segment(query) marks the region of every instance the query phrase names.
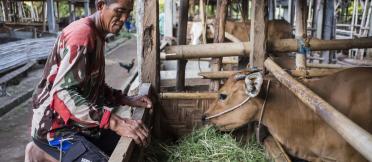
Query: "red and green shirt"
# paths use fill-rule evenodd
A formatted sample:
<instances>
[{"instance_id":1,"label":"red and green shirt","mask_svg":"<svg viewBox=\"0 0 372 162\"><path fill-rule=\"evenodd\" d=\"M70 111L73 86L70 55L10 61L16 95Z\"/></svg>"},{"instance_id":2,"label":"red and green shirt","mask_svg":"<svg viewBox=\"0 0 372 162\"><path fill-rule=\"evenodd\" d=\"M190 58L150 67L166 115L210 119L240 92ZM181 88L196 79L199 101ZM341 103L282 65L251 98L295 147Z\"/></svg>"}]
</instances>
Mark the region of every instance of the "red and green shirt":
<instances>
[{"instance_id":1,"label":"red and green shirt","mask_svg":"<svg viewBox=\"0 0 372 162\"><path fill-rule=\"evenodd\" d=\"M121 91L112 89L105 84L105 78L104 41L104 37L98 33L94 23L90 18L84 18L74 22L68 26L60 33L48 58L46 63L41 81L37 86L33 95L33 111L32 128L31 133L34 138L51 141L56 137L63 135L63 131L78 131L92 136L99 134L99 129L108 127L110 114L112 107L118 106L117 102L123 95Z\"/></svg>"}]
</instances>

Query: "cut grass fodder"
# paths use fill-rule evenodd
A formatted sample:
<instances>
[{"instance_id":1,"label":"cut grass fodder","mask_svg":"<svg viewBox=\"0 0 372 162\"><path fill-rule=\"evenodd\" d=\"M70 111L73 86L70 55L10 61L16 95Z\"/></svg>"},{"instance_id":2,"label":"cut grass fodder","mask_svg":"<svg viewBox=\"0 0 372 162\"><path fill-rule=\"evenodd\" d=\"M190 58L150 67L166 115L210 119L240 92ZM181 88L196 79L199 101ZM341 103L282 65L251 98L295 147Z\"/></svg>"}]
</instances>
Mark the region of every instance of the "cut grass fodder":
<instances>
[{"instance_id":1,"label":"cut grass fodder","mask_svg":"<svg viewBox=\"0 0 372 162\"><path fill-rule=\"evenodd\" d=\"M211 127L206 127L193 131L191 134L184 137L177 141L175 145L167 145L163 143L157 143L152 145L153 148L146 151L154 155L161 155L156 158L146 159L149 161L170 161L174 162L181 161L237 161L260 162L264 162L269 161L265 154L263 149L261 145L252 138L247 144L241 144L234 139L230 134L223 134L219 132L215 129ZM160 153L154 153L154 151L158 152Z\"/></svg>"}]
</instances>

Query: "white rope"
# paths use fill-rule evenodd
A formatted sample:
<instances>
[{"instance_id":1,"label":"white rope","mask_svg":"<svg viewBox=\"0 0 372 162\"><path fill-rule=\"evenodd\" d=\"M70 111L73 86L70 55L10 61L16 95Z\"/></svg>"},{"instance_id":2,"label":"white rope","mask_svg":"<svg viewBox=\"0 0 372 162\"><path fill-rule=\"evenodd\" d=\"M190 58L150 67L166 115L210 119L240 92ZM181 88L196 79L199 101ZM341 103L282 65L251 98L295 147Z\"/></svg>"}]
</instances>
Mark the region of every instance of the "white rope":
<instances>
[{"instance_id":1,"label":"white rope","mask_svg":"<svg viewBox=\"0 0 372 162\"><path fill-rule=\"evenodd\" d=\"M216 114L205 118L207 120L211 119L212 118L218 117L222 115L232 111L238 108L247 102L251 97L249 95L244 101L237 105L231 108Z\"/></svg>"}]
</instances>

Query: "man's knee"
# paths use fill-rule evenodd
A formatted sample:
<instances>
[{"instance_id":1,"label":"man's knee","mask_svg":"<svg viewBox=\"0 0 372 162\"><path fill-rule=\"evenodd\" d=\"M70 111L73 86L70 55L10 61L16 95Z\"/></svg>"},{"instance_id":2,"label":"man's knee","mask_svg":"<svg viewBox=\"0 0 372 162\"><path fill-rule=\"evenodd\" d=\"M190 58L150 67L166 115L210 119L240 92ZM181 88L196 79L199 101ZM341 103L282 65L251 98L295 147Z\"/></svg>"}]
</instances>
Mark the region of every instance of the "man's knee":
<instances>
[{"instance_id":1,"label":"man's knee","mask_svg":"<svg viewBox=\"0 0 372 162\"><path fill-rule=\"evenodd\" d=\"M26 145L25 154L25 162L41 162L39 161L48 162L58 162L58 161L41 149L33 142L31 142Z\"/></svg>"}]
</instances>

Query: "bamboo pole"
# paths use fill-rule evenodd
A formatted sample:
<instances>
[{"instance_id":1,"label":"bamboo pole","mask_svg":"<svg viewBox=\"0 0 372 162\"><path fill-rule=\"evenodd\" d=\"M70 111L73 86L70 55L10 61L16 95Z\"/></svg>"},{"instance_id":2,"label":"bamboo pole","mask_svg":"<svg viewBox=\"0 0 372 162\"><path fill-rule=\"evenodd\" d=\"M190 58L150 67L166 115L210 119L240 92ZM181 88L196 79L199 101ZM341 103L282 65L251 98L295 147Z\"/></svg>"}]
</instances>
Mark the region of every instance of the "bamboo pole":
<instances>
[{"instance_id":1,"label":"bamboo pole","mask_svg":"<svg viewBox=\"0 0 372 162\"><path fill-rule=\"evenodd\" d=\"M208 92L197 92L179 93L167 92L165 93L159 93L159 98L163 100L181 99L189 100L198 99L214 99L218 98L218 93Z\"/></svg>"},{"instance_id":2,"label":"bamboo pole","mask_svg":"<svg viewBox=\"0 0 372 162\"><path fill-rule=\"evenodd\" d=\"M288 70L289 73L295 77L321 77L333 74L342 70L344 69L308 69L306 70ZM225 79L239 72L240 71L221 71L217 72L201 72L197 75L199 75L206 79Z\"/></svg>"},{"instance_id":3,"label":"bamboo pole","mask_svg":"<svg viewBox=\"0 0 372 162\"><path fill-rule=\"evenodd\" d=\"M372 161L372 136L366 131L357 125L349 119L339 112L331 105L325 101L311 90L295 79L293 78L280 67L272 60L269 58L264 62L265 66L281 83L287 87L305 104L316 113L329 125L344 138L347 142L367 159L367 160Z\"/></svg>"},{"instance_id":4,"label":"bamboo pole","mask_svg":"<svg viewBox=\"0 0 372 162\"><path fill-rule=\"evenodd\" d=\"M307 1L300 0L296 0L295 2L296 14L296 23L295 27L296 35L297 38L305 38L307 37L306 30L306 15L306 5ZM296 56L295 62L297 70L298 69L305 69L306 67L306 54L297 52L295 58Z\"/></svg>"},{"instance_id":5,"label":"bamboo pole","mask_svg":"<svg viewBox=\"0 0 372 162\"><path fill-rule=\"evenodd\" d=\"M165 49L165 53L161 53L161 59L167 60L184 59L204 58L215 57L241 56L243 56L251 51L250 42L242 42L240 43L216 43L201 45L190 45L170 46ZM331 40L309 39L309 46L312 51L337 50L343 50L355 48L372 48L372 37L366 37L368 38L345 39ZM274 53L278 53L293 52L298 51L298 41L295 39L282 39L280 40L276 40L273 42L268 42L268 51Z\"/></svg>"},{"instance_id":6,"label":"bamboo pole","mask_svg":"<svg viewBox=\"0 0 372 162\"><path fill-rule=\"evenodd\" d=\"M177 41L178 45L184 45L186 44L187 34L187 26L188 16L189 4L189 0L181 0L180 3L179 12L179 16L178 21L179 19L177 34ZM177 65L176 84L176 90L179 91L183 91L185 88L185 72L187 61L188 60L182 60L182 59L177 61Z\"/></svg>"}]
</instances>

